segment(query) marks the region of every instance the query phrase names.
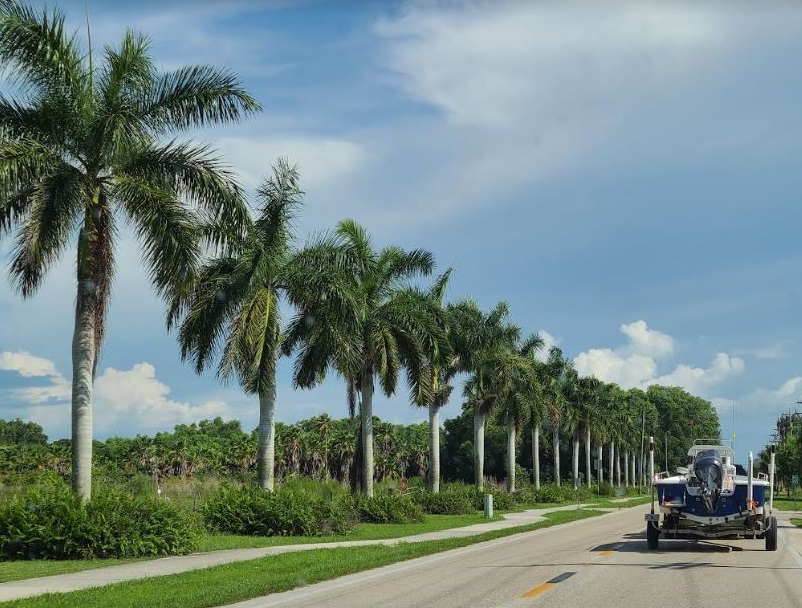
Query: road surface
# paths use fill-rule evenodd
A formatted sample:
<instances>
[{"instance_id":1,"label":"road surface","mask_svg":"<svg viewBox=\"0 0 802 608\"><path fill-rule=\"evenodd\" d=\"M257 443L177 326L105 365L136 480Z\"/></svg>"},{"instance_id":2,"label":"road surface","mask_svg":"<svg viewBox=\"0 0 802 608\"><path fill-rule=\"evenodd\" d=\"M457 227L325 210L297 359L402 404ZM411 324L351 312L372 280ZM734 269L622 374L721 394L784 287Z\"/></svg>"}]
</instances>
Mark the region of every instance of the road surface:
<instances>
[{"instance_id":1,"label":"road surface","mask_svg":"<svg viewBox=\"0 0 802 608\"><path fill-rule=\"evenodd\" d=\"M233 605L239 608L269 607L386 608L416 607L437 608L472 607L703 608L750 608L764 606L775 608L799 608L802 604L802 556L793 548L802 533L780 516L780 544L776 552L765 552L763 540L714 541L661 541L658 553L645 550L643 507L626 509L596 518L514 536L393 565Z\"/></svg>"}]
</instances>

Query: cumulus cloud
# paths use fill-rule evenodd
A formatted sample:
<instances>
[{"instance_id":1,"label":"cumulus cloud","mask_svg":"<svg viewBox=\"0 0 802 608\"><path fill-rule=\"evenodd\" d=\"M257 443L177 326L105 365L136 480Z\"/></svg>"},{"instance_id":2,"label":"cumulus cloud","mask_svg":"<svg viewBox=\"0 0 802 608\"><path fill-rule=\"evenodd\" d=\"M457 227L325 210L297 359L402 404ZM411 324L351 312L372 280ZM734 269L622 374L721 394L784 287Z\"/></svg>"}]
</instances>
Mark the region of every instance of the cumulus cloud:
<instances>
[{"instance_id":1,"label":"cumulus cloud","mask_svg":"<svg viewBox=\"0 0 802 608\"><path fill-rule=\"evenodd\" d=\"M125 429L125 434L147 433L172 427L176 424L217 417L230 418L235 412L230 403L222 399L211 399L197 403L170 399L170 387L158 379L155 367L147 362L141 362L124 371L108 367L96 378L93 395L94 407L94 426L96 436L104 436ZM17 411L24 410L24 416L41 424L49 434L65 433L70 416L71 385L56 368L52 361L23 352L2 352L0 356L0 369L15 372L23 377L47 378L47 384L2 390L4 401Z\"/></svg>"},{"instance_id":2,"label":"cumulus cloud","mask_svg":"<svg viewBox=\"0 0 802 608\"><path fill-rule=\"evenodd\" d=\"M11 352L5 351L0 353L0 370L15 372L24 377L47 377L60 376L53 362L48 359L35 356L25 351Z\"/></svg>"},{"instance_id":3,"label":"cumulus cloud","mask_svg":"<svg viewBox=\"0 0 802 608\"><path fill-rule=\"evenodd\" d=\"M708 368L694 367L684 364L677 365L674 370L666 374L658 375L658 360L674 356L674 339L665 333L649 328L645 321L641 320L627 324L622 324L619 329L628 339L628 343L616 349L605 348L588 350L579 354L575 359L575 365L580 375L591 375L607 382L614 382L625 388L646 388L653 384L680 386L695 394L702 394L732 376L743 373L745 366L743 359L718 352Z\"/></svg>"}]
</instances>

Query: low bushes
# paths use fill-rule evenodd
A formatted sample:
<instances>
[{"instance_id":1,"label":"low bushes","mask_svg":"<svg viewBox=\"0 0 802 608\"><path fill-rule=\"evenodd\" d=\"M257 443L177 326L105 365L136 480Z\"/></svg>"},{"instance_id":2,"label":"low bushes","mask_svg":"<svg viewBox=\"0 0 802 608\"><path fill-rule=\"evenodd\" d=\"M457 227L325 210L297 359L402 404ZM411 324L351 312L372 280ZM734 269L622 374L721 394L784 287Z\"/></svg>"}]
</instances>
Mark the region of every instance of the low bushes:
<instances>
[{"instance_id":1,"label":"low bushes","mask_svg":"<svg viewBox=\"0 0 802 608\"><path fill-rule=\"evenodd\" d=\"M462 492L444 492L436 494L426 491L419 491L412 495L414 500L427 514L457 515L474 513L476 509L474 502L473 497L466 493Z\"/></svg>"},{"instance_id":2,"label":"low bushes","mask_svg":"<svg viewBox=\"0 0 802 608\"><path fill-rule=\"evenodd\" d=\"M0 558L33 559L59 559L156 556L190 553L196 546L200 530L197 520L191 513L178 509L163 501L139 497L112 489L98 492L96 497L85 504L64 484L29 490L0 505Z\"/></svg>"},{"instance_id":3,"label":"low bushes","mask_svg":"<svg viewBox=\"0 0 802 608\"><path fill-rule=\"evenodd\" d=\"M315 536L344 533L354 525L355 516L351 507L346 500L328 500L289 488L280 488L272 492L267 492L257 486L238 486L228 485L222 487L201 506L201 513L208 528L215 531L233 534L267 536Z\"/></svg>"},{"instance_id":4,"label":"low bushes","mask_svg":"<svg viewBox=\"0 0 802 608\"><path fill-rule=\"evenodd\" d=\"M371 498L361 495L352 498L353 504L360 521L367 523L411 523L423 521L424 517L424 509L408 495L389 493L377 494Z\"/></svg>"}]
</instances>

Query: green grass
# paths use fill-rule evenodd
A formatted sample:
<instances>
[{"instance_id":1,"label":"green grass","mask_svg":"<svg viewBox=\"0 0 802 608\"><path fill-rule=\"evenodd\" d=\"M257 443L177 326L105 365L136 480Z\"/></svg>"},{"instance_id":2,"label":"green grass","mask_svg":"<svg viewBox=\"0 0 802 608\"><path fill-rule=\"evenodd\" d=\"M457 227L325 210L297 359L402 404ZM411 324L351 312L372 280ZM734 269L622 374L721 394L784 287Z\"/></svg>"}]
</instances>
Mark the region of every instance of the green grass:
<instances>
[{"instance_id":1,"label":"green grass","mask_svg":"<svg viewBox=\"0 0 802 608\"><path fill-rule=\"evenodd\" d=\"M798 527L802 527L802 518L790 518L790 522L795 526Z\"/></svg>"},{"instance_id":2,"label":"green grass","mask_svg":"<svg viewBox=\"0 0 802 608\"><path fill-rule=\"evenodd\" d=\"M397 546L375 546L317 549L273 556L173 575L115 584L104 587L61 594L51 594L9 602L3 606L31 608L77 607L84 608L149 608L156 605L174 608L201 608L232 603L398 562L511 535L599 515L600 511L586 510L568 510L545 515L548 520L530 525L484 533L475 536L417 543L400 542Z\"/></svg>"},{"instance_id":3,"label":"green grass","mask_svg":"<svg viewBox=\"0 0 802 608\"><path fill-rule=\"evenodd\" d=\"M424 522L408 524L375 524L361 523L348 533L341 535L321 537L268 537L225 535L210 535L203 538L199 550L203 552L227 549L267 547L281 545L384 539L389 539L454 528L458 528L502 519L501 514L496 514L492 520L485 519L480 513L469 515L426 515Z\"/></svg>"},{"instance_id":4,"label":"green grass","mask_svg":"<svg viewBox=\"0 0 802 608\"><path fill-rule=\"evenodd\" d=\"M802 499L797 499L779 498L775 496L773 503L774 509L782 511L802 511ZM768 498L765 502L768 503Z\"/></svg>"}]
</instances>

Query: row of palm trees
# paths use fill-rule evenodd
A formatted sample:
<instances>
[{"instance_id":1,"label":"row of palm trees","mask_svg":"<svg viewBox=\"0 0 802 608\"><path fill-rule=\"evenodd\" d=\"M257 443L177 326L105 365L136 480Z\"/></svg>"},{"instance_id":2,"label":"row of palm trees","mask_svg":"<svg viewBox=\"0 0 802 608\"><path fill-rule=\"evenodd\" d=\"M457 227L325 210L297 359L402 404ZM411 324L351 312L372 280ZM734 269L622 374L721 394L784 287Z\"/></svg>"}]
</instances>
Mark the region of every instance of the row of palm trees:
<instances>
[{"instance_id":1,"label":"row of palm trees","mask_svg":"<svg viewBox=\"0 0 802 608\"><path fill-rule=\"evenodd\" d=\"M38 12L13 0L0 3L0 58L13 75L17 97L0 97L0 238L13 231L15 242L9 269L14 287L25 297L32 296L73 239L77 239L75 324L73 342L71 470L74 490L86 500L91 496L92 438L92 389L104 336L106 315L115 269L115 239L122 222L133 226L154 286L167 302L167 328L176 332L182 356L199 373L214 367L223 381L234 379L259 401L257 465L259 486L271 491L275 483L276 370L281 355L293 359L293 383L298 389L316 386L333 372L344 382L351 415L359 420L359 442L354 455L361 490L371 497L375 472L373 402L377 386L387 396L394 394L404 374L411 404L428 409L430 489L439 491L439 411L450 399L457 379L465 379L464 397L475 412L475 465L477 485L483 484L483 434L488 414L502 416L508 429L508 487L515 489L515 438L530 424L536 446L543 423L553 432L555 471L559 472L559 437L567 428L574 439L574 478L578 478L579 441L584 440L589 483L591 443L608 444L612 463L617 445L623 446L628 474L637 404L616 388L579 376L558 348L539 355L544 343L537 335L526 336L509 318L509 308L503 301L487 312L469 299L445 303L450 269L424 287L436 264L431 252L394 246L376 247L364 227L350 219L300 245L294 226L303 203L298 169L280 158L257 190L251 210L233 174L208 147L171 139L191 128L233 123L262 108L230 72L206 66L187 66L166 74L156 71L146 37L128 31L117 48L106 47L98 58L65 30L62 12ZM540 483L536 448L533 477Z\"/></svg>"}]
</instances>

